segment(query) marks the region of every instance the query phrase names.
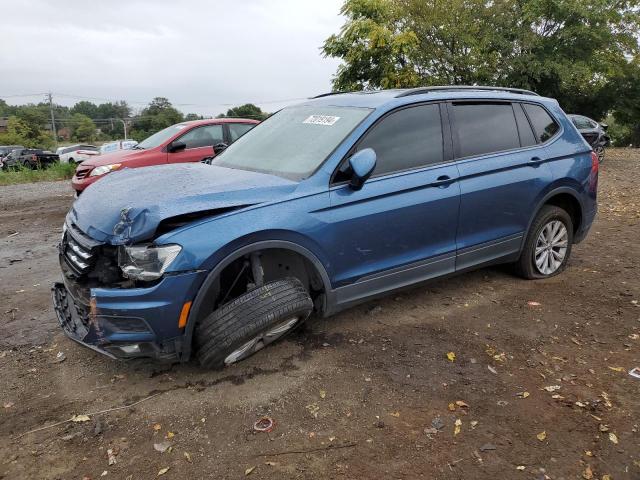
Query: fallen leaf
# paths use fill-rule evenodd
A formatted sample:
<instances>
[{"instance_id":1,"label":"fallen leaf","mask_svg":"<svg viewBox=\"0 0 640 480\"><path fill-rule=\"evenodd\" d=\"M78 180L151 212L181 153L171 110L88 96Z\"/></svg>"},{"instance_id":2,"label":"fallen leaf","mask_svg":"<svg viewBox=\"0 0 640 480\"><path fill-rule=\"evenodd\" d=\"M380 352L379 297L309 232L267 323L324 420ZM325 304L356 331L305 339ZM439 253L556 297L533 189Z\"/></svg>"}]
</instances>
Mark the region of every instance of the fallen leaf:
<instances>
[{"instance_id":1,"label":"fallen leaf","mask_svg":"<svg viewBox=\"0 0 640 480\"><path fill-rule=\"evenodd\" d=\"M612 480L610 475L608 474L604 474L601 479L602 480Z\"/></svg>"},{"instance_id":2,"label":"fallen leaf","mask_svg":"<svg viewBox=\"0 0 640 480\"><path fill-rule=\"evenodd\" d=\"M539 432L536 436L539 441L543 441L545 440L547 436L546 431Z\"/></svg>"},{"instance_id":3,"label":"fallen leaf","mask_svg":"<svg viewBox=\"0 0 640 480\"><path fill-rule=\"evenodd\" d=\"M165 453L167 451L171 449L172 443L168 441L163 442L159 443L154 443L153 448L157 451L161 453Z\"/></svg>"},{"instance_id":4,"label":"fallen leaf","mask_svg":"<svg viewBox=\"0 0 640 480\"><path fill-rule=\"evenodd\" d=\"M487 366L487 367L490 372L494 374L497 374L497 370L493 367L490 365Z\"/></svg>"},{"instance_id":5,"label":"fallen leaf","mask_svg":"<svg viewBox=\"0 0 640 480\"><path fill-rule=\"evenodd\" d=\"M589 457L593 457L593 453L590 451L585 451L585 455Z\"/></svg>"},{"instance_id":6,"label":"fallen leaf","mask_svg":"<svg viewBox=\"0 0 640 480\"><path fill-rule=\"evenodd\" d=\"M73 415L70 421L78 423L81 422L86 422L90 420L90 417L87 415Z\"/></svg>"},{"instance_id":7,"label":"fallen leaf","mask_svg":"<svg viewBox=\"0 0 640 480\"><path fill-rule=\"evenodd\" d=\"M110 466L114 465L118 462L117 461L116 457L118 452L114 449L108 449L107 451L108 461L108 465Z\"/></svg>"},{"instance_id":8,"label":"fallen leaf","mask_svg":"<svg viewBox=\"0 0 640 480\"><path fill-rule=\"evenodd\" d=\"M13 402L7 402L3 404L3 407L6 409L8 409L14 406L16 404Z\"/></svg>"},{"instance_id":9,"label":"fallen leaf","mask_svg":"<svg viewBox=\"0 0 640 480\"><path fill-rule=\"evenodd\" d=\"M524 471L526 467L522 465L520 465L515 468L520 471Z\"/></svg>"},{"instance_id":10,"label":"fallen leaf","mask_svg":"<svg viewBox=\"0 0 640 480\"><path fill-rule=\"evenodd\" d=\"M318 417L318 413L320 409L320 408L316 403L308 405L305 407L314 418L316 418Z\"/></svg>"},{"instance_id":11,"label":"fallen leaf","mask_svg":"<svg viewBox=\"0 0 640 480\"><path fill-rule=\"evenodd\" d=\"M559 385L552 385L550 386L545 386L544 389L545 390L548 392L553 392L558 390L562 387Z\"/></svg>"},{"instance_id":12,"label":"fallen leaf","mask_svg":"<svg viewBox=\"0 0 640 480\"><path fill-rule=\"evenodd\" d=\"M612 408L613 405L612 404L607 393L606 392L602 392L601 395L605 402L605 404L608 408Z\"/></svg>"},{"instance_id":13,"label":"fallen leaf","mask_svg":"<svg viewBox=\"0 0 640 480\"><path fill-rule=\"evenodd\" d=\"M553 396L552 394L552 398L558 400L564 399L564 397L563 396L558 394L554 394Z\"/></svg>"},{"instance_id":14,"label":"fallen leaf","mask_svg":"<svg viewBox=\"0 0 640 480\"><path fill-rule=\"evenodd\" d=\"M470 425L472 429L476 429L474 428L478 425L478 421L474 421L476 420L470 422Z\"/></svg>"},{"instance_id":15,"label":"fallen leaf","mask_svg":"<svg viewBox=\"0 0 640 480\"><path fill-rule=\"evenodd\" d=\"M625 368L623 367L616 367L608 366L609 369L618 372L624 372L625 370Z\"/></svg>"},{"instance_id":16,"label":"fallen leaf","mask_svg":"<svg viewBox=\"0 0 640 480\"><path fill-rule=\"evenodd\" d=\"M448 406L448 410L451 411L455 411L456 408L454 403L449 403Z\"/></svg>"},{"instance_id":17,"label":"fallen leaf","mask_svg":"<svg viewBox=\"0 0 640 480\"><path fill-rule=\"evenodd\" d=\"M247 476L251 474L255 469L256 468L254 465L253 467L247 468L245 471L245 476Z\"/></svg>"},{"instance_id":18,"label":"fallen leaf","mask_svg":"<svg viewBox=\"0 0 640 480\"><path fill-rule=\"evenodd\" d=\"M585 480L589 480L593 479L593 473L589 465L588 465L583 472L582 476Z\"/></svg>"},{"instance_id":19,"label":"fallen leaf","mask_svg":"<svg viewBox=\"0 0 640 480\"><path fill-rule=\"evenodd\" d=\"M184 454L184 456L187 462L192 463L192 459L191 454L185 451Z\"/></svg>"},{"instance_id":20,"label":"fallen leaf","mask_svg":"<svg viewBox=\"0 0 640 480\"><path fill-rule=\"evenodd\" d=\"M153 428L153 430L157 431L161 430L162 427L161 426L159 423L155 423L157 424L154 424L152 428Z\"/></svg>"},{"instance_id":21,"label":"fallen leaf","mask_svg":"<svg viewBox=\"0 0 640 480\"><path fill-rule=\"evenodd\" d=\"M611 432L609 434L609 438L612 443L617 444L618 444L618 439L615 433Z\"/></svg>"},{"instance_id":22,"label":"fallen leaf","mask_svg":"<svg viewBox=\"0 0 640 480\"><path fill-rule=\"evenodd\" d=\"M169 439L170 439L174 437L176 435L173 432L169 431L168 433L167 431L166 438Z\"/></svg>"},{"instance_id":23,"label":"fallen leaf","mask_svg":"<svg viewBox=\"0 0 640 480\"><path fill-rule=\"evenodd\" d=\"M584 402L577 401L576 400L575 405L579 407L584 408L586 407L586 404L582 403Z\"/></svg>"},{"instance_id":24,"label":"fallen leaf","mask_svg":"<svg viewBox=\"0 0 640 480\"><path fill-rule=\"evenodd\" d=\"M326 399L326 391L324 390L320 390L319 392L320 398L324 399L325 397Z\"/></svg>"},{"instance_id":25,"label":"fallen leaf","mask_svg":"<svg viewBox=\"0 0 640 480\"><path fill-rule=\"evenodd\" d=\"M462 400L458 400L454 403L458 406L462 408L469 408L469 405L463 401Z\"/></svg>"},{"instance_id":26,"label":"fallen leaf","mask_svg":"<svg viewBox=\"0 0 640 480\"><path fill-rule=\"evenodd\" d=\"M399 418L400 416L400 412L391 412L390 415L394 417Z\"/></svg>"},{"instance_id":27,"label":"fallen leaf","mask_svg":"<svg viewBox=\"0 0 640 480\"><path fill-rule=\"evenodd\" d=\"M602 432L607 432L609 429L607 425L601 424L599 426L599 431Z\"/></svg>"},{"instance_id":28,"label":"fallen leaf","mask_svg":"<svg viewBox=\"0 0 640 480\"><path fill-rule=\"evenodd\" d=\"M541 306L541 303L540 303L536 301L529 301L526 303L530 306Z\"/></svg>"},{"instance_id":29,"label":"fallen leaf","mask_svg":"<svg viewBox=\"0 0 640 480\"><path fill-rule=\"evenodd\" d=\"M455 425L454 430L454 435L460 434L462 422L460 419L456 419L454 425Z\"/></svg>"},{"instance_id":30,"label":"fallen leaf","mask_svg":"<svg viewBox=\"0 0 640 480\"><path fill-rule=\"evenodd\" d=\"M530 396L530 393L526 391L522 391L524 392L518 392L516 395L517 397L522 398L526 398Z\"/></svg>"},{"instance_id":31,"label":"fallen leaf","mask_svg":"<svg viewBox=\"0 0 640 480\"><path fill-rule=\"evenodd\" d=\"M447 359L451 362L454 362L456 358L456 354L453 352L448 352L446 355Z\"/></svg>"},{"instance_id":32,"label":"fallen leaf","mask_svg":"<svg viewBox=\"0 0 640 480\"><path fill-rule=\"evenodd\" d=\"M161 476L167 473L170 469L170 467L166 467L159 470L157 476Z\"/></svg>"},{"instance_id":33,"label":"fallen leaf","mask_svg":"<svg viewBox=\"0 0 640 480\"><path fill-rule=\"evenodd\" d=\"M268 461L267 462L266 460L265 465L272 466L276 466L277 464L276 462Z\"/></svg>"}]
</instances>

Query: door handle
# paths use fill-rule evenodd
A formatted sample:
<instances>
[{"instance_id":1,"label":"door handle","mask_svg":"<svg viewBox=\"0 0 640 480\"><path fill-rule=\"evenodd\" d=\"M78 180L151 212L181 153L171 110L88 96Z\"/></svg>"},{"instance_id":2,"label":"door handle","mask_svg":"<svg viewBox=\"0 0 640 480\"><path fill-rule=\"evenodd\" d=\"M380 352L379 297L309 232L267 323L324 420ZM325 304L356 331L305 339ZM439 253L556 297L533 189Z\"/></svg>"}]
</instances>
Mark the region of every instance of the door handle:
<instances>
[{"instance_id":1,"label":"door handle","mask_svg":"<svg viewBox=\"0 0 640 480\"><path fill-rule=\"evenodd\" d=\"M446 186L454 181L450 176L446 175L444 175L437 177L437 178L432 184L433 186L437 186L442 188Z\"/></svg>"},{"instance_id":2,"label":"door handle","mask_svg":"<svg viewBox=\"0 0 640 480\"><path fill-rule=\"evenodd\" d=\"M535 156L531 158L530 161L534 163L538 163L543 161L543 159L537 156Z\"/></svg>"}]
</instances>

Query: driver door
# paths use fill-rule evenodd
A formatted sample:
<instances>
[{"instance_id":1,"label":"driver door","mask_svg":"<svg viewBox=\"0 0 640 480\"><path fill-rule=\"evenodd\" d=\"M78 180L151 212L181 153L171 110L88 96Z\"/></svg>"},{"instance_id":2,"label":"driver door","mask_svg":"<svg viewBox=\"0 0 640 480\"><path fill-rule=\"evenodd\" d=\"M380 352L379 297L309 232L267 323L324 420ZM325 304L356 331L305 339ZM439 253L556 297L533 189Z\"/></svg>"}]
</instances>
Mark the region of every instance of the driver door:
<instances>
[{"instance_id":1,"label":"driver door","mask_svg":"<svg viewBox=\"0 0 640 480\"><path fill-rule=\"evenodd\" d=\"M186 148L182 150L168 153L168 163L198 162L205 158L213 155L213 146L224 141L224 129L222 124L216 124L214 125L206 125L193 128L181 136L174 140L174 142L182 142L186 144Z\"/></svg>"},{"instance_id":2,"label":"driver door","mask_svg":"<svg viewBox=\"0 0 640 480\"><path fill-rule=\"evenodd\" d=\"M333 186L330 191L331 210L328 218L332 245L325 245L325 251L330 252L334 273L333 283L337 286L337 302L344 305L372 295L452 272L455 268L456 234L460 201L459 175L456 165L451 163L452 151L446 109L436 102L400 109L385 116L360 139L353 151L371 147L377 154L376 166L371 178L358 190L351 189L347 182Z\"/></svg>"}]
</instances>

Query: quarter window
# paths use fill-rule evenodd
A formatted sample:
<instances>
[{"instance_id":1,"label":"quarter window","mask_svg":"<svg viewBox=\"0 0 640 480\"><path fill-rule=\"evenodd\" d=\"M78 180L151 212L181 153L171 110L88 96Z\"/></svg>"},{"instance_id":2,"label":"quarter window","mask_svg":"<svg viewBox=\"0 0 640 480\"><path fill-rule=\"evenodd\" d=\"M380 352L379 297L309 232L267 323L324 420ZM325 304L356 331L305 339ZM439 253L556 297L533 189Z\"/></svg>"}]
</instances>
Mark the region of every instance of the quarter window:
<instances>
[{"instance_id":1,"label":"quarter window","mask_svg":"<svg viewBox=\"0 0 640 480\"><path fill-rule=\"evenodd\" d=\"M465 103L457 104L453 103L453 107L456 127L458 136L459 148L458 157L474 156L512 149L521 147L513 109L510 103Z\"/></svg>"},{"instance_id":2,"label":"quarter window","mask_svg":"<svg viewBox=\"0 0 640 480\"><path fill-rule=\"evenodd\" d=\"M439 104L428 104L403 109L393 113L384 118L369 131L358 145L358 149L371 148L376 152L377 162L373 175L378 175L415 168L443 161L443 139Z\"/></svg>"},{"instance_id":3,"label":"quarter window","mask_svg":"<svg viewBox=\"0 0 640 480\"><path fill-rule=\"evenodd\" d=\"M216 125L207 125L195 128L186 133L177 139L177 141L185 143L187 149L203 147L209 146L213 146L224 141L223 127L220 123Z\"/></svg>"},{"instance_id":4,"label":"quarter window","mask_svg":"<svg viewBox=\"0 0 640 480\"><path fill-rule=\"evenodd\" d=\"M554 121L544 108L538 105L530 104L523 104L524 108L528 116L535 131L537 137L540 142L545 142L555 135L559 129L559 125Z\"/></svg>"},{"instance_id":5,"label":"quarter window","mask_svg":"<svg viewBox=\"0 0 640 480\"><path fill-rule=\"evenodd\" d=\"M524 147L535 145L537 142L534 133L528 120L525 114L521 104L515 103L513 105L517 123L521 146Z\"/></svg>"}]
</instances>

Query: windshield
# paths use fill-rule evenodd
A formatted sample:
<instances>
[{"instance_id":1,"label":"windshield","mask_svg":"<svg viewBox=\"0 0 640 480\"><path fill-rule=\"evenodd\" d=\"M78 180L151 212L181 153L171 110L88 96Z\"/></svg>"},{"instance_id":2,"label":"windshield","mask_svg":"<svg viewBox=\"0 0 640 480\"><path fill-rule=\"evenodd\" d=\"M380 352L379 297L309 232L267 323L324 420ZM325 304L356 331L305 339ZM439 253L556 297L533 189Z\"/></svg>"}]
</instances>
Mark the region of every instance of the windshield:
<instances>
[{"instance_id":1,"label":"windshield","mask_svg":"<svg viewBox=\"0 0 640 480\"><path fill-rule=\"evenodd\" d=\"M297 106L283 109L260 124L241 137L212 162L213 165L272 174L296 180L300 180L312 174L355 127L367 117L371 110L366 108L323 106Z\"/></svg>"},{"instance_id":2,"label":"windshield","mask_svg":"<svg viewBox=\"0 0 640 480\"><path fill-rule=\"evenodd\" d=\"M182 130L188 127L183 124L177 124L166 128L152 135L144 140L134 147L136 149L148 149L157 147L176 134Z\"/></svg>"}]
</instances>

